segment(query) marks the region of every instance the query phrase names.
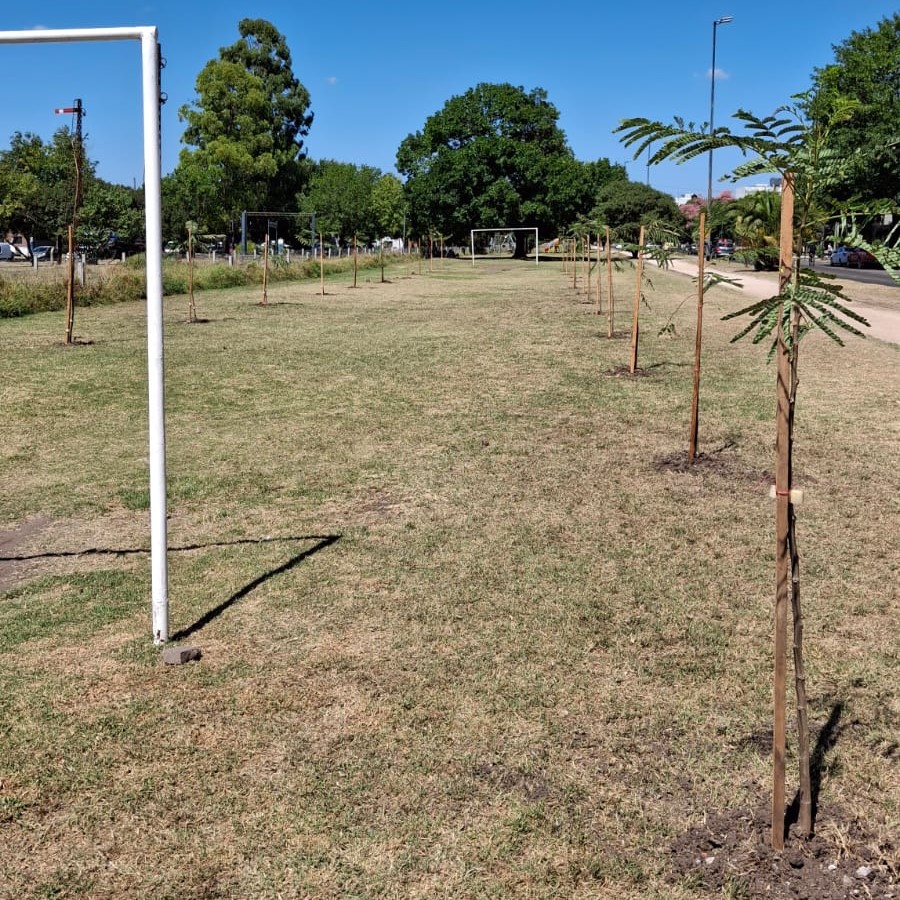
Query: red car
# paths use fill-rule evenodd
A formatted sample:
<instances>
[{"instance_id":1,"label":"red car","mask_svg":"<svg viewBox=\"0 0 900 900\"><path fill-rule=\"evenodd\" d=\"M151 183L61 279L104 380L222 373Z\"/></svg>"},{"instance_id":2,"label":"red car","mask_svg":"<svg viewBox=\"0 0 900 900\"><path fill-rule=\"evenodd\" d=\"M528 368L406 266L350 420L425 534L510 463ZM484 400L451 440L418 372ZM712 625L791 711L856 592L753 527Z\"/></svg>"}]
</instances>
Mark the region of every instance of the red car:
<instances>
[{"instance_id":1,"label":"red car","mask_svg":"<svg viewBox=\"0 0 900 900\"><path fill-rule=\"evenodd\" d=\"M867 267L880 267L880 263L874 255L866 250L857 248L848 251L848 265L858 268Z\"/></svg>"}]
</instances>

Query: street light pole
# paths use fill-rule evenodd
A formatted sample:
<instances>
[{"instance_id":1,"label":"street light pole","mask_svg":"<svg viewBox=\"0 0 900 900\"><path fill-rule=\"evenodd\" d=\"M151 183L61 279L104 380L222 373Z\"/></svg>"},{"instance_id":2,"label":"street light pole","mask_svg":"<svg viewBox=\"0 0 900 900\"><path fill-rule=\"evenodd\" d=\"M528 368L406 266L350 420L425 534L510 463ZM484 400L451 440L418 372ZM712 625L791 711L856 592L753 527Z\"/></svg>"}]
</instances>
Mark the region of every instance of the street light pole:
<instances>
[{"instance_id":1,"label":"street light pole","mask_svg":"<svg viewBox=\"0 0 900 900\"><path fill-rule=\"evenodd\" d=\"M712 46L712 59L710 101L709 134L712 135L714 130L714 107L716 72L716 48L717 26L734 21L732 16L724 16L713 21ZM707 210L708 218L711 211L713 168L713 148L709 150L708 173Z\"/></svg>"}]
</instances>

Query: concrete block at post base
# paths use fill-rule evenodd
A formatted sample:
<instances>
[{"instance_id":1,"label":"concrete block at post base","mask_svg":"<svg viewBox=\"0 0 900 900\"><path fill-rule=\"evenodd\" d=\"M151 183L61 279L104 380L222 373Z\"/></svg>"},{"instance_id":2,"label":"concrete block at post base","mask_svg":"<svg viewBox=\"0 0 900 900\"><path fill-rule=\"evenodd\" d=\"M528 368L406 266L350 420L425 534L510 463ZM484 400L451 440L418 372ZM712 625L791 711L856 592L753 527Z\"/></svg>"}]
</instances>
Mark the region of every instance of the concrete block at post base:
<instances>
[{"instance_id":1,"label":"concrete block at post base","mask_svg":"<svg viewBox=\"0 0 900 900\"><path fill-rule=\"evenodd\" d=\"M162 660L165 665L182 665L192 661L200 660L203 655L199 647L185 647L174 646L164 648L162 652Z\"/></svg>"}]
</instances>

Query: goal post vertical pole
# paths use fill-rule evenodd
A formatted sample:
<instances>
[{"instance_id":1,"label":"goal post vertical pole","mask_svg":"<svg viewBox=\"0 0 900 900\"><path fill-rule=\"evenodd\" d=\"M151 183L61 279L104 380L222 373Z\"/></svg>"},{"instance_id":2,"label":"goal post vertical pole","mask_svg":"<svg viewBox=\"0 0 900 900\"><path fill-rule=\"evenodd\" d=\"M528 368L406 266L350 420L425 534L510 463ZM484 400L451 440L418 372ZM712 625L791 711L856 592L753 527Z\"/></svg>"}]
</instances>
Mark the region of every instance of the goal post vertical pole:
<instances>
[{"instance_id":1,"label":"goal post vertical pole","mask_svg":"<svg viewBox=\"0 0 900 900\"><path fill-rule=\"evenodd\" d=\"M148 373L148 400L151 540L151 600L153 641L158 644L168 640L168 596L164 398L161 213L160 74L160 59L157 28L153 26L129 26L125 27L0 31L0 45L11 44L92 42L139 40L142 52L142 78L146 247Z\"/></svg>"},{"instance_id":2,"label":"goal post vertical pole","mask_svg":"<svg viewBox=\"0 0 900 900\"><path fill-rule=\"evenodd\" d=\"M167 522L163 315L161 217L160 58L156 28L148 28L141 31L143 102L147 307L148 390L151 545L151 587L152 631L154 643L161 644L168 640L168 601Z\"/></svg>"}]
</instances>

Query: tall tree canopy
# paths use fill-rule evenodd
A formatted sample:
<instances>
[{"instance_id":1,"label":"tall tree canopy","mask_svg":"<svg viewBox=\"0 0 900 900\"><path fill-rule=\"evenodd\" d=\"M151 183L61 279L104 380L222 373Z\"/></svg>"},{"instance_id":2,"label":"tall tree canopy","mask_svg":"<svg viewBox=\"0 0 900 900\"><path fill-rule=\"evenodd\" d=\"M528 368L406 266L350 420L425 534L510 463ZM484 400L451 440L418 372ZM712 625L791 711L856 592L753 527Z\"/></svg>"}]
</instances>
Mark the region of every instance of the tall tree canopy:
<instances>
[{"instance_id":1,"label":"tall tree canopy","mask_svg":"<svg viewBox=\"0 0 900 900\"><path fill-rule=\"evenodd\" d=\"M844 200L856 197L863 200L882 199L900 200L900 30L900 12L879 22L876 28L853 33L841 44L834 47L835 63L814 71L814 83L806 111L811 119L829 117L836 106L852 101L852 114L832 125L829 144L835 155L846 161L843 183L835 188L835 193Z\"/></svg>"},{"instance_id":2,"label":"tall tree canopy","mask_svg":"<svg viewBox=\"0 0 900 900\"><path fill-rule=\"evenodd\" d=\"M397 169L405 177L411 227L420 234L433 229L461 242L473 227L536 226L546 234L570 223L581 211L598 179L615 173L615 168L601 161L589 169L575 159L558 124L559 114L540 87L530 91L508 84L483 83L447 101L442 110L429 117L422 131L407 136L397 152Z\"/></svg>"},{"instance_id":3,"label":"tall tree canopy","mask_svg":"<svg viewBox=\"0 0 900 900\"><path fill-rule=\"evenodd\" d=\"M313 165L306 189L297 196L297 205L300 210L317 213L317 230L333 239L347 243L356 235L364 239L374 238L376 229L371 202L373 189L383 175L378 169L368 166L361 166L329 160L322 160Z\"/></svg>"},{"instance_id":4,"label":"tall tree canopy","mask_svg":"<svg viewBox=\"0 0 900 900\"><path fill-rule=\"evenodd\" d=\"M289 209L302 182L303 137L308 133L312 120L307 89L293 76L291 57L284 37L270 22L260 19L242 19L238 26L241 38L231 46L220 49L218 58L209 61L197 77L195 102L182 107L178 114L187 125L182 140L190 149L183 150L179 164L198 171L186 179L190 187L200 192L197 200L212 208L208 194L213 193L219 221L209 221L208 227L224 228L244 208Z\"/></svg>"}]
</instances>

